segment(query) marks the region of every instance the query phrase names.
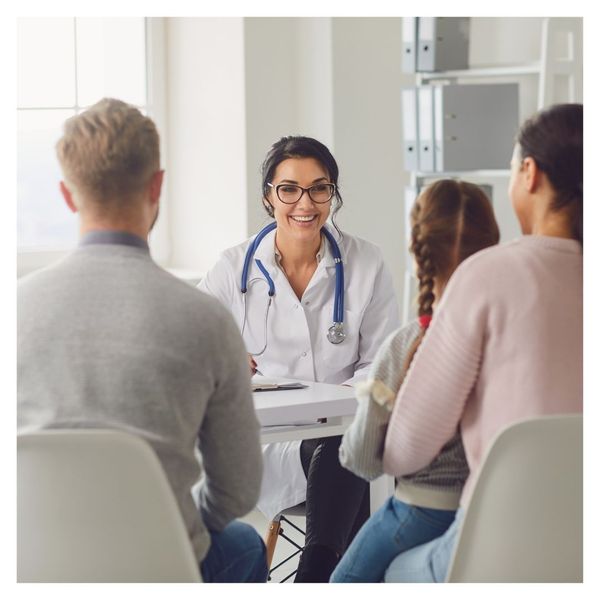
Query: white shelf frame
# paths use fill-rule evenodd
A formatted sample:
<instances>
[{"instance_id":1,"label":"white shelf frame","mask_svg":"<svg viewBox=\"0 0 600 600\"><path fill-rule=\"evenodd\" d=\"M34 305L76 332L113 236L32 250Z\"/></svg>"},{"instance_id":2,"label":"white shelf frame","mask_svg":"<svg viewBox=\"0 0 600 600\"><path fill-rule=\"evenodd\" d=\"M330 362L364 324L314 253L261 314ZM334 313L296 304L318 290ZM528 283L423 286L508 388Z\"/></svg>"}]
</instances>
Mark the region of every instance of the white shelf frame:
<instances>
[{"instance_id":1,"label":"white shelf frame","mask_svg":"<svg viewBox=\"0 0 600 600\"><path fill-rule=\"evenodd\" d=\"M486 78L514 76L539 75L541 71L541 62L535 62L530 64L518 65L491 66L487 67L482 66L471 69L451 70L440 72L420 72L416 73L421 83L449 79Z\"/></svg>"}]
</instances>

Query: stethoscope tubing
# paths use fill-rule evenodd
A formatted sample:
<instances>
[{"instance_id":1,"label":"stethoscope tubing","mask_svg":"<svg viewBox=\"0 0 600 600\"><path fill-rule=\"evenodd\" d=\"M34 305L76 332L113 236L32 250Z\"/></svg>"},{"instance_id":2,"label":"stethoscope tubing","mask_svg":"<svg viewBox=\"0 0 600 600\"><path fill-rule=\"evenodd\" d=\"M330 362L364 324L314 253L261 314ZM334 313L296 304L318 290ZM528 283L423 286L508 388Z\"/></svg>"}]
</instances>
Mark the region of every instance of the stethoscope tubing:
<instances>
[{"instance_id":1,"label":"stethoscope tubing","mask_svg":"<svg viewBox=\"0 0 600 600\"><path fill-rule=\"evenodd\" d=\"M250 244L247 250L244 262L241 279L241 291L244 295L247 291L248 273L250 264L253 256L259 244L265 236L277 227L276 222L273 222L261 230ZM263 273L265 272L264 267L260 269ZM269 275L268 279L272 281Z\"/></svg>"},{"instance_id":2,"label":"stethoscope tubing","mask_svg":"<svg viewBox=\"0 0 600 600\"><path fill-rule=\"evenodd\" d=\"M332 234L324 227L321 230L328 240L334 257L336 273L335 291L334 300L334 323L343 323L344 307L344 273L343 264L339 247Z\"/></svg>"}]
</instances>

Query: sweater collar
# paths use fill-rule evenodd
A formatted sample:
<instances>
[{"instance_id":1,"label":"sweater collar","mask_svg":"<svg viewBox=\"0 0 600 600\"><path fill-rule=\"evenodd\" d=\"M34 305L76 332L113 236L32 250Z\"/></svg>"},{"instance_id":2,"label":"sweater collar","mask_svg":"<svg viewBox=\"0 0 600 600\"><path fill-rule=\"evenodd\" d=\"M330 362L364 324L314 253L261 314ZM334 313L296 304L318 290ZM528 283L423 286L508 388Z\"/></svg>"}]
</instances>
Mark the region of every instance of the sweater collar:
<instances>
[{"instance_id":1,"label":"sweater collar","mask_svg":"<svg viewBox=\"0 0 600 600\"><path fill-rule=\"evenodd\" d=\"M97 230L88 232L81 237L79 244L79 246L85 246L95 244L104 244L123 245L137 247L145 250L149 250L149 246L145 240L138 236L125 231L107 230Z\"/></svg>"}]
</instances>

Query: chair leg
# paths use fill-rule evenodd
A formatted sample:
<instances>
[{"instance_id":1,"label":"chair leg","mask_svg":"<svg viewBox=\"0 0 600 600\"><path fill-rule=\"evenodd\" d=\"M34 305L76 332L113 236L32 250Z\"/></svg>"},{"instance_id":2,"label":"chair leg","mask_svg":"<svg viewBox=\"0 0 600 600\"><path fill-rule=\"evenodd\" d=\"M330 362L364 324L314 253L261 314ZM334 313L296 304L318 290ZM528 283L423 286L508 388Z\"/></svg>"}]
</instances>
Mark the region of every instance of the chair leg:
<instances>
[{"instance_id":1,"label":"chair leg","mask_svg":"<svg viewBox=\"0 0 600 600\"><path fill-rule=\"evenodd\" d=\"M279 533L280 527L280 520L278 519L270 522L269 526L265 540L266 550L267 565L269 570L270 570L273 557Z\"/></svg>"}]
</instances>

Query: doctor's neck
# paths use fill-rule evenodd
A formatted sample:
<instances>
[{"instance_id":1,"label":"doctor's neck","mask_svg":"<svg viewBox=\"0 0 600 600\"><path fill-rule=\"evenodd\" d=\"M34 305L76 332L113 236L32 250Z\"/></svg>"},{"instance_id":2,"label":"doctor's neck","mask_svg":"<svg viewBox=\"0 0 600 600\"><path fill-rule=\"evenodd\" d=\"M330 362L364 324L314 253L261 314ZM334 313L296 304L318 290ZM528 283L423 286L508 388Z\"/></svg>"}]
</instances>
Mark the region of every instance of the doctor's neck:
<instances>
[{"instance_id":1,"label":"doctor's neck","mask_svg":"<svg viewBox=\"0 0 600 600\"><path fill-rule=\"evenodd\" d=\"M300 267L315 263L317 254L321 245L321 235L305 240L300 240L291 238L279 231L277 231L275 239L276 246L282 258L282 263L289 267Z\"/></svg>"}]
</instances>

